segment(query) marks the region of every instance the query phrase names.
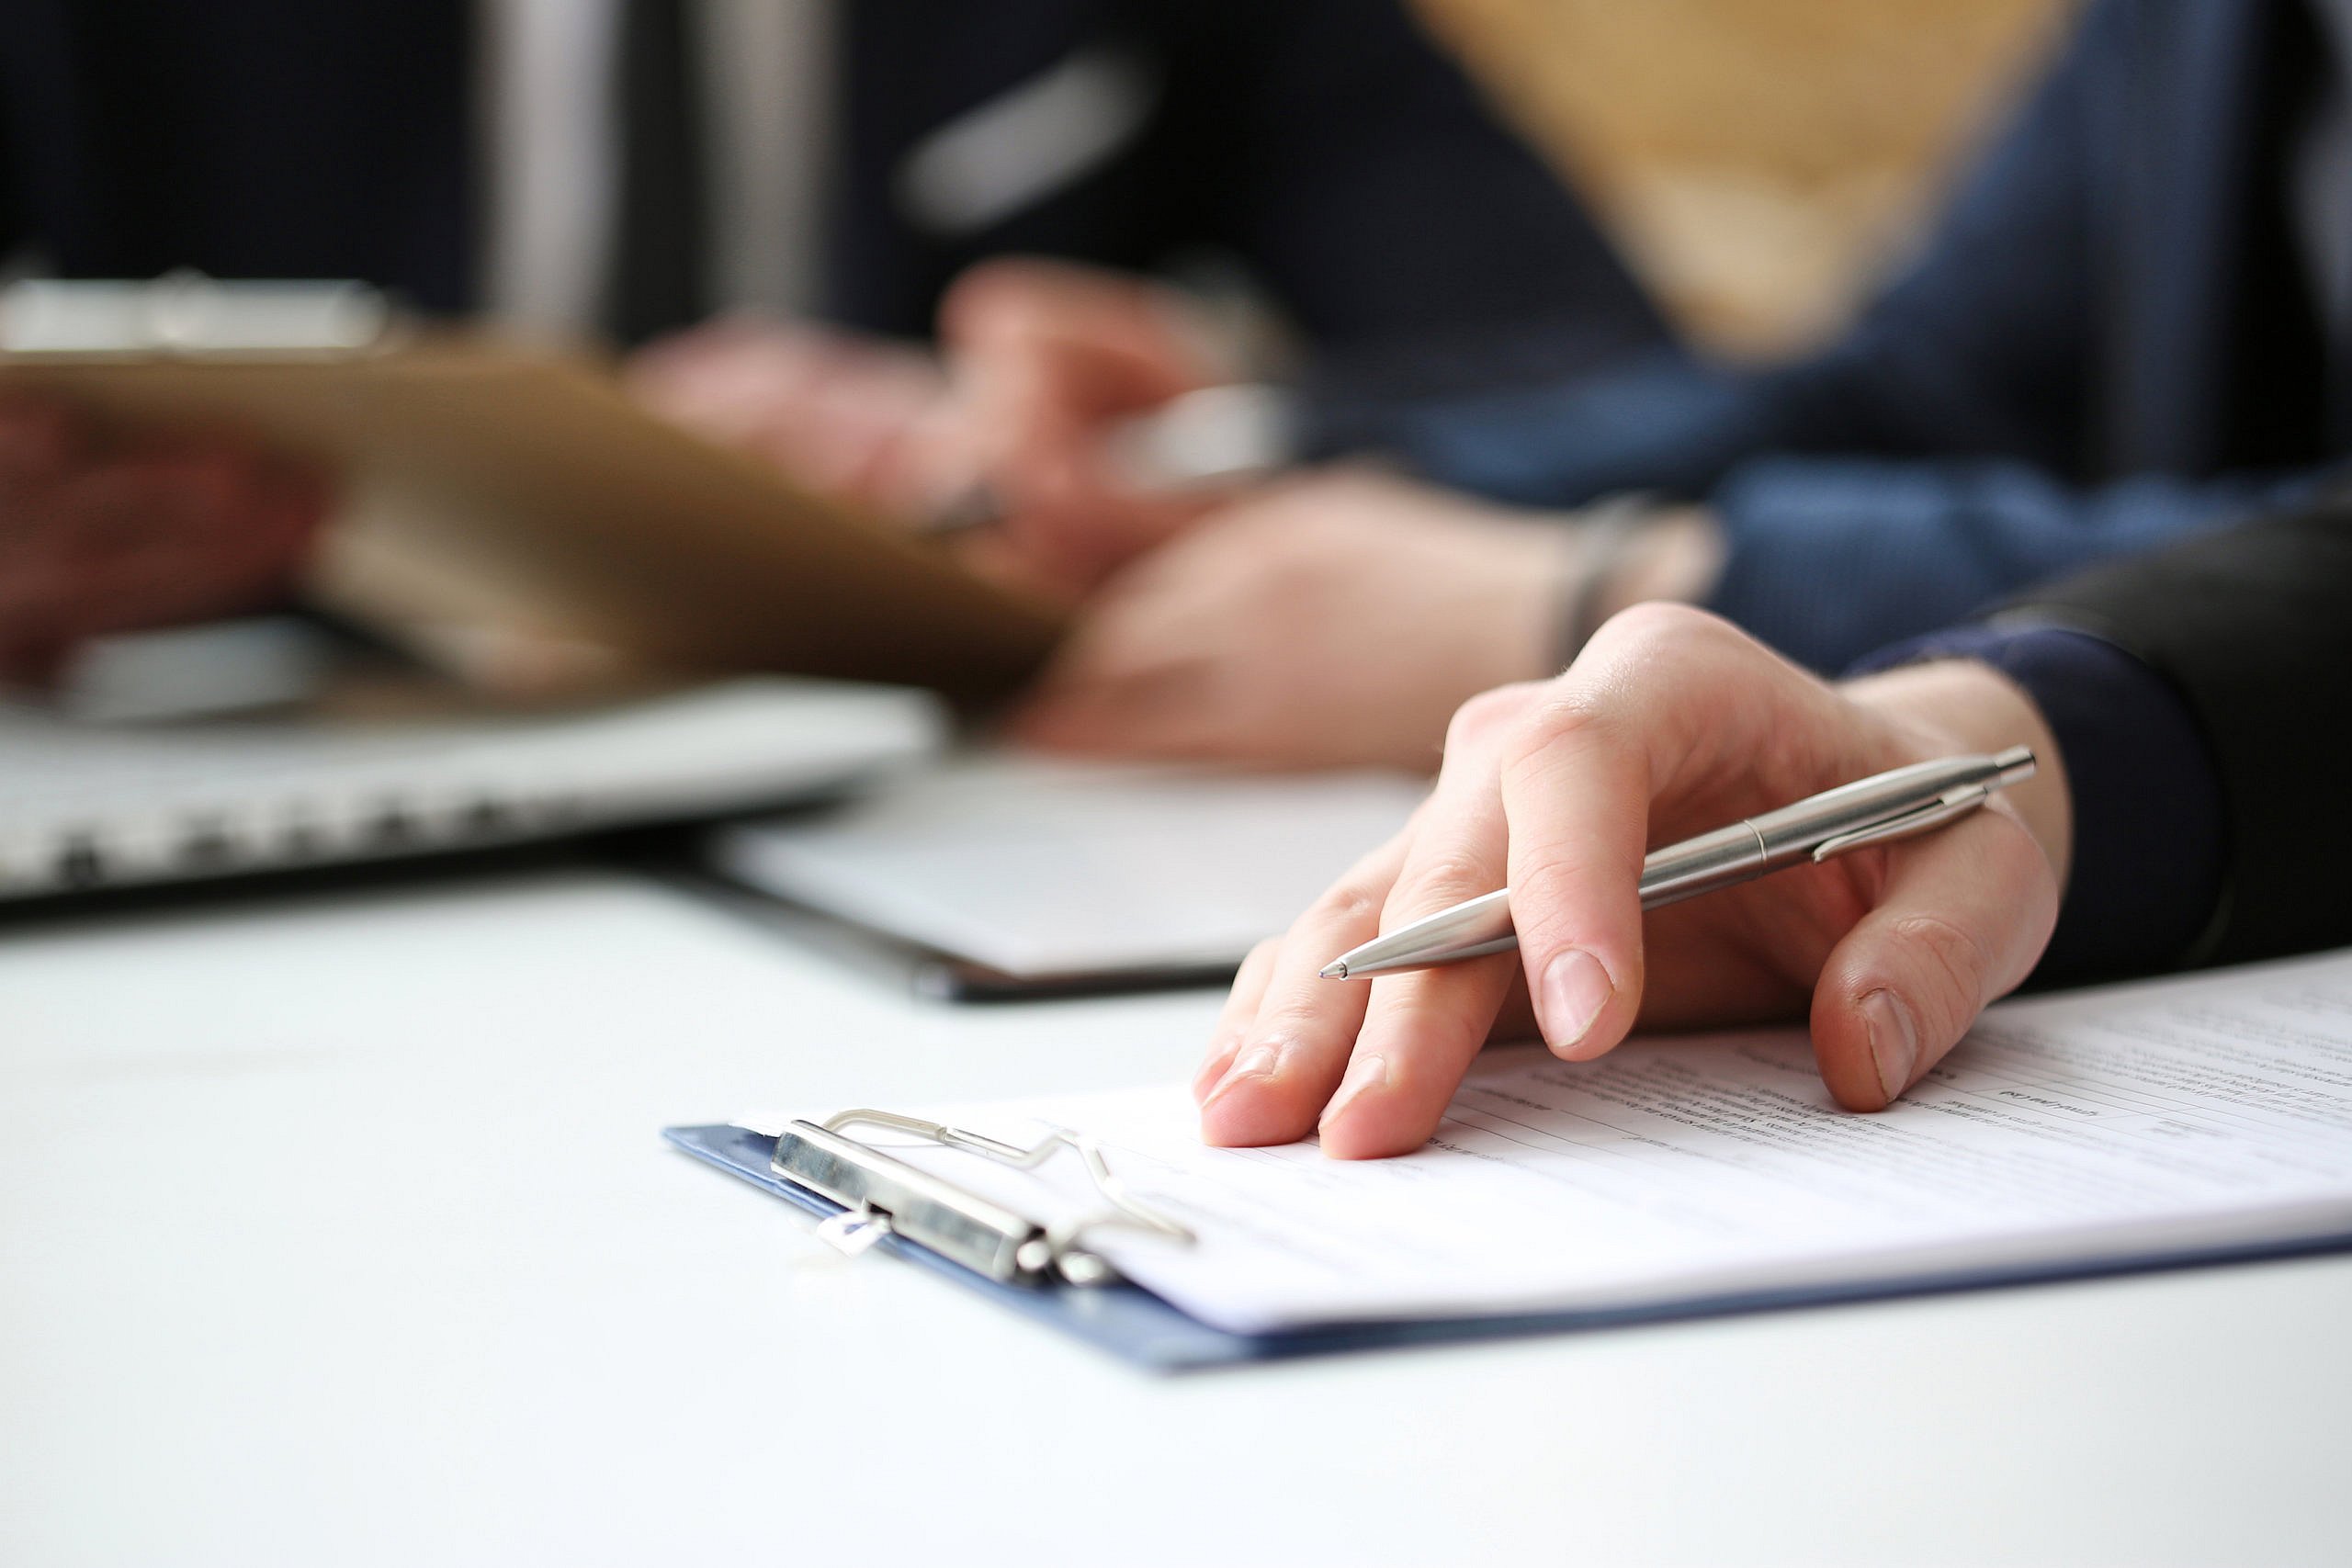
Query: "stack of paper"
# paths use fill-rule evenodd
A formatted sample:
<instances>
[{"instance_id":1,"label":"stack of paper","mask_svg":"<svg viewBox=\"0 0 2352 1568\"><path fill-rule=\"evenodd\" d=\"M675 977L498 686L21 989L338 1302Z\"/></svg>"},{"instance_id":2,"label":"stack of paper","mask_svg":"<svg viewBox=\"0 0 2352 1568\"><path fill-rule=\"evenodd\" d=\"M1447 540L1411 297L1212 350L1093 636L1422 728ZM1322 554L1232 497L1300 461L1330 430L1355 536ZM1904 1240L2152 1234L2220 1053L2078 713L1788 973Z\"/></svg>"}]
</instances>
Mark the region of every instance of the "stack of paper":
<instances>
[{"instance_id":1,"label":"stack of paper","mask_svg":"<svg viewBox=\"0 0 2352 1568\"><path fill-rule=\"evenodd\" d=\"M1864 1115L1837 1110L1821 1086L1805 1038L1795 1031L1636 1043L1596 1063L1572 1066L1529 1048L1490 1053L1464 1086L1430 1147L1398 1160L1339 1163L1310 1145L1235 1152L1201 1146L1189 1098L1177 1088L928 1113L1022 1143L1045 1124L1092 1133L1133 1192L1198 1233L1190 1248L1114 1229L1088 1240L1133 1279L1202 1323L1249 1335L1359 1320L1649 1308L2020 1277L2352 1239L2352 953L2178 984L2007 1005L1891 1111ZM891 1145L891 1153L1040 1218L1100 1206L1067 1157L1031 1174L934 1145Z\"/></svg>"}]
</instances>

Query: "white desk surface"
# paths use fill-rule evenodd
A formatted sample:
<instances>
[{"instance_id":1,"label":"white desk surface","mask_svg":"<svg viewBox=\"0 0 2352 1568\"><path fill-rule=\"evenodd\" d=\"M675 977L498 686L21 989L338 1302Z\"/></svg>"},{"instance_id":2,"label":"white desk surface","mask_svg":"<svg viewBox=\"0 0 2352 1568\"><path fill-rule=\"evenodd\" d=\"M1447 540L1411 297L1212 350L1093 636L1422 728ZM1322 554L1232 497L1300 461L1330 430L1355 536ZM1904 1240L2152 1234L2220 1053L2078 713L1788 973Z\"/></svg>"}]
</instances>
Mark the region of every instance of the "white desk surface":
<instances>
[{"instance_id":1,"label":"white desk surface","mask_svg":"<svg viewBox=\"0 0 2352 1568\"><path fill-rule=\"evenodd\" d=\"M886 1259L840 1260L778 1202L666 1149L658 1126L803 1100L903 1101L1121 1084L1188 1072L1215 1003L1208 995L964 1010L912 1001L671 891L583 870L11 929L0 941L0 1563L56 1564L853 1562L2341 1562L2352 1554L2352 1259L2315 1260L1156 1379Z\"/></svg>"}]
</instances>

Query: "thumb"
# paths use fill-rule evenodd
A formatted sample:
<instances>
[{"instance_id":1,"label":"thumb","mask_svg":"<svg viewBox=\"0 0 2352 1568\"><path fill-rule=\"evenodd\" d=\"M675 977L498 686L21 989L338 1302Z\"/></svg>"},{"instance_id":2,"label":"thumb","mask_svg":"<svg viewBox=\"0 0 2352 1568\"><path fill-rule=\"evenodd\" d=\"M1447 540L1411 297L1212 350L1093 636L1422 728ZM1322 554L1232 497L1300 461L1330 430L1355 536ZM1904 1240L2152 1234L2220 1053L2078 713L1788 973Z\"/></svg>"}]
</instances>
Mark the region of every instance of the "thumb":
<instances>
[{"instance_id":1,"label":"thumb","mask_svg":"<svg viewBox=\"0 0 2352 1568\"><path fill-rule=\"evenodd\" d=\"M2022 982L2038 960L2054 926L2058 899L2057 877L2041 848L2019 819L1997 804L1935 834L1889 849L1877 902L1831 951L1815 987L1811 1024L1819 1069L1834 1097L1849 1110L1882 1110L1928 1072L1962 1037L1984 1007Z\"/></svg>"}]
</instances>

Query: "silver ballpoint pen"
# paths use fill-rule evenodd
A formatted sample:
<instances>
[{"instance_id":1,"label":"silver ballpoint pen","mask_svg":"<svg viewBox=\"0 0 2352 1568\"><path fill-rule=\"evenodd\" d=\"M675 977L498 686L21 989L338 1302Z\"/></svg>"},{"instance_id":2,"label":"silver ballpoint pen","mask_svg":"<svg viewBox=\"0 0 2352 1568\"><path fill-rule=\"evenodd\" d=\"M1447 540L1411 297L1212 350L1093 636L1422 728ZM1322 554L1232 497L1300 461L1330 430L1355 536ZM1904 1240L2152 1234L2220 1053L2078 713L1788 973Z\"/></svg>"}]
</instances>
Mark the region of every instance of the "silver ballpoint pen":
<instances>
[{"instance_id":1,"label":"silver ballpoint pen","mask_svg":"<svg viewBox=\"0 0 2352 1568\"><path fill-rule=\"evenodd\" d=\"M1935 829L1980 807L1997 790L2031 779L2038 766L2031 750L2018 746L1993 755L1952 756L1882 773L1649 853L1638 885L1645 911L1758 878L1793 865L1820 863L1853 850ZM1408 924L1342 954L1318 972L1324 978L1347 979L1441 965L1511 950L1517 946L1506 889L1482 896Z\"/></svg>"},{"instance_id":2,"label":"silver ballpoint pen","mask_svg":"<svg viewBox=\"0 0 2352 1568\"><path fill-rule=\"evenodd\" d=\"M1179 395L1158 408L1115 423L1103 434L1104 458L1119 483L1140 495L1158 495L1203 491L1265 478L1298 459L1301 437L1296 395L1278 386L1241 383L1212 386ZM943 501L930 516L916 524L920 532L944 536L1000 522L1003 511L989 485L977 481Z\"/></svg>"}]
</instances>

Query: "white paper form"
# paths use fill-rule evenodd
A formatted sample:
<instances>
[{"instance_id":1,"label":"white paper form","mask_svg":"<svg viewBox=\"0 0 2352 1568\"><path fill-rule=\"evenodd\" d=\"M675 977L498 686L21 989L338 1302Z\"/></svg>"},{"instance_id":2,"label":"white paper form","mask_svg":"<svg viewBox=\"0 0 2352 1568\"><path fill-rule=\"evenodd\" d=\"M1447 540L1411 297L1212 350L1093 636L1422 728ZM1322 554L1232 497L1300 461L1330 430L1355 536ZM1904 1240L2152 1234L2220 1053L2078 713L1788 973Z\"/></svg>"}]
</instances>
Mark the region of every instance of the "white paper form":
<instances>
[{"instance_id":1,"label":"white paper form","mask_svg":"<svg viewBox=\"0 0 2352 1568\"><path fill-rule=\"evenodd\" d=\"M1530 1048L1491 1052L1468 1080L1430 1146L1396 1161L1333 1162L1310 1145L1239 1152L1202 1147L1188 1095L1174 1088L942 1113L944 1119L1015 1138L1040 1122L1092 1132L1131 1188L1199 1233L1189 1250L1106 1230L1099 1247L1133 1278L1202 1320L1243 1333L1351 1319L1662 1304L1700 1296L2125 1258L2352 1234L2352 953L2199 978L2007 1005L1995 1010L1932 1077L1887 1113L1838 1111L1819 1083L1806 1039L1795 1031L1638 1043L1594 1064L1567 1065ZM1037 1179L951 1150L893 1151L1033 1213L1041 1202ZM1054 1177L1055 1205L1081 1201L1084 1184L1067 1169Z\"/></svg>"},{"instance_id":2,"label":"white paper form","mask_svg":"<svg viewBox=\"0 0 2352 1568\"><path fill-rule=\"evenodd\" d=\"M952 955L1023 976L1238 963L1258 940L1278 933L1363 853L1403 829L1427 782L1387 773L1268 775L1205 769L1069 763L993 752L893 780L836 815L721 829L708 851L721 869L752 886Z\"/></svg>"}]
</instances>

